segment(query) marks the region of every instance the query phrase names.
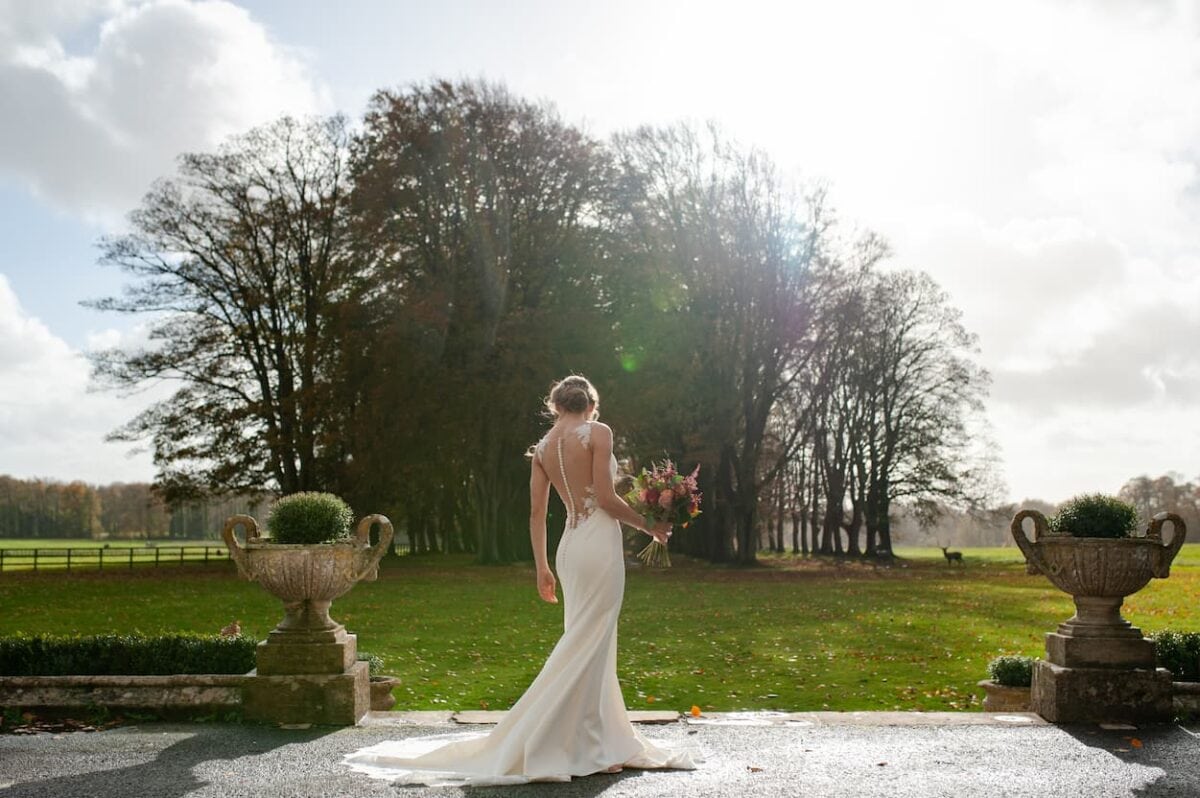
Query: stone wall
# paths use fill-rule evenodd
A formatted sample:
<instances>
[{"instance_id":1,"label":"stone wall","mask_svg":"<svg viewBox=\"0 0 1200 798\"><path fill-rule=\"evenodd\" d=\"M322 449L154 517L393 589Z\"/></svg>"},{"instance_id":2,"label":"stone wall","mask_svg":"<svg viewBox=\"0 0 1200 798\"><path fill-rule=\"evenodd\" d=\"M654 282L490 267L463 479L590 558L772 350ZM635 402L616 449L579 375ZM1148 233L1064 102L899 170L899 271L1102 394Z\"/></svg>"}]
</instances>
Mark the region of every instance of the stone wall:
<instances>
[{"instance_id":1,"label":"stone wall","mask_svg":"<svg viewBox=\"0 0 1200 798\"><path fill-rule=\"evenodd\" d=\"M14 707L30 710L66 710L105 707L112 709L151 711L160 714L175 714L183 712L227 711L241 708L243 687L248 678L244 675L200 675L130 676L18 676L0 677L0 707Z\"/></svg>"}]
</instances>

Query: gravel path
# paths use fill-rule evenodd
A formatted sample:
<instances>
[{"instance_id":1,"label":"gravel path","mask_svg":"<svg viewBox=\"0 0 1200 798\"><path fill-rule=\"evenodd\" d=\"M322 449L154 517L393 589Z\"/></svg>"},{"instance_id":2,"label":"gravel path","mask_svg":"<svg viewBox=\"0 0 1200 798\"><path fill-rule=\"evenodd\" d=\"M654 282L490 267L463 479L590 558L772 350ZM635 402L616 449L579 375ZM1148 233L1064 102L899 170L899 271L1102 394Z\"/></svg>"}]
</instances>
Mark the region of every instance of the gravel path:
<instances>
[{"instance_id":1,"label":"gravel path","mask_svg":"<svg viewBox=\"0 0 1200 798\"><path fill-rule=\"evenodd\" d=\"M335 729L288 729L252 725L153 723L125 726L101 732L0 737L0 798L197 797L408 796L469 794L570 797L615 796L891 796L974 798L1170 796L1200 798L1200 738L1197 729L1166 725L1134 729L1052 726L1031 715L986 715L978 713L736 713L643 726L644 734L672 745L696 747L706 760L693 772L627 772L576 779L572 783L474 789L406 787L362 777L339 764L343 754L385 739L463 730L463 726L426 714L380 713L359 727Z\"/></svg>"}]
</instances>

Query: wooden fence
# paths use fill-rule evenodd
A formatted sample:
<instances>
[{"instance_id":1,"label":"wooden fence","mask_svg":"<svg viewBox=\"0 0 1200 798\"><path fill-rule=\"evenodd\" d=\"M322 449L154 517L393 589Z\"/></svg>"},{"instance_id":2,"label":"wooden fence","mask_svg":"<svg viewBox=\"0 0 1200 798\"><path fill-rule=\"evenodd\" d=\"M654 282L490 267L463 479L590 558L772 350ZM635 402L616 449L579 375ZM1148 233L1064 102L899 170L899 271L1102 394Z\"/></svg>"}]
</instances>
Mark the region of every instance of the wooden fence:
<instances>
[{"instance_id":1,"label":"wooden fence","mask_svg":"<svg viewBox=\"0 0 1200 798\"><path fill-rule=\"evenodd\" d=\"M133 569L135 565L154 567L176 566L230 561L230 555L224 545L195 544L191 545L162 545L135 547L0 548L0 571L63 569L70 571L76 569L104 570L118 568ZM405 541L396 541L391 548L394 554L409 554L409 544Z\"/></svg>"},{"instance_id":2,"label":"wooden fence","mask_svg":"<svg viewBox=\"0 0 1200 798\"><path fill-rule=\"evenodd\" d=\"M179 546L122 547L29 548L11 549L0 548L0 571L58 569L93 569L132 568L136 565L147 565L155 567L227 561L231 558L225 546L205 545L177 545Z\"/></svg>"}]
</instances>

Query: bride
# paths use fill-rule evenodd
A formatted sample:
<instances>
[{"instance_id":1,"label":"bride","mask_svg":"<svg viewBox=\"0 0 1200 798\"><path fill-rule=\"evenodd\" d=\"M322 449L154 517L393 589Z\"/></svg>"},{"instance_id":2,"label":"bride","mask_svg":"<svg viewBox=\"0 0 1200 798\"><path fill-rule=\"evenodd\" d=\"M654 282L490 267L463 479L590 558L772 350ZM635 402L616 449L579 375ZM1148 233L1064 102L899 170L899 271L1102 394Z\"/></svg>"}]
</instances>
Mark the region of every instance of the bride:
<instances>
[{"instance_id":1,"label":"bride","mask_svg":"<svg viewBox=\"0 0 1200 798\"><path fill-rule=\"evenodd\" d=\"M433 785L513 784L534 781L568 781L574 776L620 771L623 767L694 769L690 753L663 750L642 737L628 720L616 674L617 625L625 579L620 522L632 526L665 543L672 533L668 522L647 529L644 520L614 492L616 468L611 428L597 421L598 394L588 379L574 375L555 383L545 404L556 421L532 450L530 532L535 557L538 594L546 602L557 603L555 576L549 568L546 551L546 512L551 484L566 507L567 521L554 563L564 591L564 633L531 686L488 735L456 734L383 742L348 755L343 762L374 777Z\"/></svg>"}]
</instances>

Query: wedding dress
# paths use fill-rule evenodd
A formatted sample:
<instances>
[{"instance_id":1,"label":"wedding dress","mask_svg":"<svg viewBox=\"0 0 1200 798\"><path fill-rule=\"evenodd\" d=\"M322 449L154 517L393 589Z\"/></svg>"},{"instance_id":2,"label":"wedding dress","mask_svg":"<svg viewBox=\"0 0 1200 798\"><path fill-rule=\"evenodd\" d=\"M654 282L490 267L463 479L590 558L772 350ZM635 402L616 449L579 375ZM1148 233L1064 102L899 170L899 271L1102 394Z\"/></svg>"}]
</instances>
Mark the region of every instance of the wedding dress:
<instances>
[{"instance_id":1,"label":"wedding dress","mask_svg":"<svg viewBox=\"0 0 1200 798\"><path fill-rule=\"evenodd\" d=\"M694 769L693 752L666 750L645 739L629 722L616 675L617 627L625 579L620 523L597 506L591 484L584 489L578 505L563 460L563 436L557 437L553 459L547 457L548 434L535 446L535 456L546 469L560 473L566 490L567 524L556 554L556 570L563 589L564 632L534 682L489 734L464 733L386 741L347 755L343 763L372 777L429 785L497 785L544 781L563 781L615 767ZM569 448L590 452L590 421L573 430L579 443ZM614 477L618 465L613 457L609 465Z\"/></svg>"}]
</instances>

